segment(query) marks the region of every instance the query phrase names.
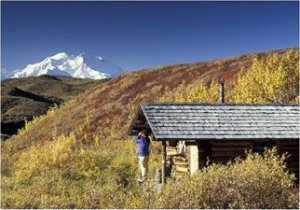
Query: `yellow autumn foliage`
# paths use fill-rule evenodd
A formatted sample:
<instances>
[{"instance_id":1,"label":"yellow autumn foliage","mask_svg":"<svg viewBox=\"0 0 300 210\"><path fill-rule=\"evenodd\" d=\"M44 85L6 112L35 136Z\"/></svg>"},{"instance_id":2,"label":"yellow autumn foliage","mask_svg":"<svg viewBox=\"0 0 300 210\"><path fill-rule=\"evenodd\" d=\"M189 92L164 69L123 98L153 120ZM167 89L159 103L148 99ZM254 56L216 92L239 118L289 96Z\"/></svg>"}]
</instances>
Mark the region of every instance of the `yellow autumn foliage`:
<instances>
[{"instance_id":1,"label":"yellow autumn foliage","mask_svg":"<svg viewBox=\"0 0 300 210\"><path fill-rule=\"evenodd\" d=\"M186 177L179 181L173 181L168 183L154 205L155 208L166 208L179 209L183 208L226 209L263 209L299 208L298 192L293 183L295 179L294 174L289 174L284 163L286 156L278 156L275 149L266 151L263 156L250 152L245 160L238 159L233 163L229 163L226 165L219 165L215 164L201 170L191 177Z\"/></svg>"},{"instance_id":2,"label":"yellow autumn foliage","mask_svg":"<svg viewBox=\"0 0 300 210\"><path fill-rule=\"evenodd\" d=\"M250 69L242 69L238 75L238 77L234 84L234 88L231 93L231 101L237 103L292 103L299 94L299 68L298 64L299 60L299 55L297 50L290 50L283 55L273 54L264 59L255 58L253 63Z\"/></svg>"},{"instance_id":3,"label":"yellow autumn foliage","mask_svg":"<svg viewBox=\"0 0 300 210\"><path fill-rule=\"evenodd\" d=\"M56 136L54 140L33 145L28 150L21 152L16 160L11 167L11 172L2 177L2 207L7 208L116 208L124 208L124 206L131 208L146 207L140 196L143 193L135 181L135 177L137 170L137 157L136 145L132 139L128 139L109 142L101 142L97 136L94 140L88 140L89 145L77 138L72 132L69 136ZM156 150L159 145L157 142L153 142L152 153L150 159L149 176L153 178L155 170L161 165L160 153Z\"/></svg>"},{"instance_id":4,"label":"yellow autumn foliage","mask_svg":"<svg viewBox=\"0 0 300 210\"><path fill-rule=\"evenodd\" d=\"M209 103L213 103L218 101L219 95L219 85L217 80L213 78L209 85L205 85L203 82L196 85L191 85L186 87L182 86L179 90L181 90L175 93L175 102L190 102Z\"/></svg>"}]
</instances>

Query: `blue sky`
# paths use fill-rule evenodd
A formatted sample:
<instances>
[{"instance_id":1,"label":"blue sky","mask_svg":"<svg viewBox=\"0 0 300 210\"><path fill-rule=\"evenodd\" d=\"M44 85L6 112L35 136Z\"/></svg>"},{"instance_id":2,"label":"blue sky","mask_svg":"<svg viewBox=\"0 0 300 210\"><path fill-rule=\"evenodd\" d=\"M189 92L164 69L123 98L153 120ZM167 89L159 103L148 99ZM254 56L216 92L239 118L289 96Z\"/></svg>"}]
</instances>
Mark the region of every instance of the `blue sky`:
<instances>
[{"instance_id":1,"label":"blue sky","mask_svg":"<svg viewBox=\"0 0 300 210\"><path fill-rule=\"evenodd\" d=\"M295 47L299 46L298 2L1 2L2 6L1 17L1 29L2 43L1 52L2 68L10 70L23 68L29 63L35 63L50 55L63 51L74 55L84 53L94 56L99 55L109 60L127 70L133 70L168 64L182 63L207 60L226 57L245 53L284 48Z\"/></svg>"}]
</instances>

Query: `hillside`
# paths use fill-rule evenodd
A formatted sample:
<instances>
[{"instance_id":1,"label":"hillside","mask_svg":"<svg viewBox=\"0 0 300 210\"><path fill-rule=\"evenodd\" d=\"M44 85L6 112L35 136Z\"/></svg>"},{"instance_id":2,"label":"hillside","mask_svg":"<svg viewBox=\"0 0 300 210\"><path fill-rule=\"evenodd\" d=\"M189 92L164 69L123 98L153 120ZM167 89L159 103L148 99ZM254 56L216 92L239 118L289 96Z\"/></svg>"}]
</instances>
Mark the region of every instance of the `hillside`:
<instances>
[{"instance_id":1,"label":"hillside","mask_svg":"<svg viewBox=\"0 0 300 210\"><path fill-rule=\"evenodd\" d=\"M46 140L52 139L52 134L47 131L55 128L58 134L67 134L72 131L78 126L84 123L87 118L89 122L88 129L89 135L98 136L105 132L102 128L107 126L109 127L118 126L110 124L113 120L118 119L123 126L118 129L118 138L126 136L129 121L140 101L149 101L153 102L161 100L162 97L169 97L172 101L172 93L175 97L175 92L183 86L186 87L204 83L208 85L212 78L221 78L225 80L227 85L231 86L241 68L247 69L253 61L254 57L264 58L268 53L259 53L257 54L248 54L226 59L195 63L161 67L132 72L125 73L105 83L90 89L86 93L81 95L65 106L58 110L53 117L48 117L28 131L33 139L42 138ZM47 89L50 92L44 94L56 97L62 96L64 89L71 93L68 84L49 84L40 87L40 83L35 83L34 87L28 86L25 90L33 91L34 90L42 90L32 93L39 94ZM285 50L278 50L277 54L283 54ZM52 129L43 130L44 125ZM12 138L17 140L21 136L17 136ZM49 86L56 89L48 89ZM105 138L112 138L105 135ZM49 83L54 81L52 79ZM46 87L43 91L43 87Z\"/></svg>"},{"instance_id":2,"label":"hillside","mask_svg":"<svg viewBox=\"0 0 300 210\"><path fill-rule=\"evenodd\" d=\"M289 49L262 53L243 55L225 59L194 63L160 67L125 73L102 84L92 87L84 93L70 100L57 109L50 110L45 116L39 118L28 124L19 134L2 143L2 171L3 195L2 204L7 208L144 208L148 207L140 199L141 189L134 183L136 168L135 150L131 138L127 134L129 125L140 102L190 101L207 102L218 102L218 92L217 79L224 78L226 87L225 101L230 102L259 103L287 103L296 102L299 87L298 62L298 49ZM161 164L160 155L160 145L153 141L150 170L151 177L157 167Z\"/></svg>"},{"instance_id":3,"label":"hillside","mask_svg":"<svg viewBox=\"0 0 300 210\"><path fill-rule=\"evenodd\" d=\"M107 80L98 81L87 79L78 79L67 77L61 77L44 75L44 76L13 79L5 80L1 82L1 131L2 137L8 137L11 135L16 134L17 130L23 127L25 123L25 118L28 122L33 119L33 117L45 114L50 107L61 104L62 102L82 93L86 90L99 84Z\"/></svg>"}]
</instances>

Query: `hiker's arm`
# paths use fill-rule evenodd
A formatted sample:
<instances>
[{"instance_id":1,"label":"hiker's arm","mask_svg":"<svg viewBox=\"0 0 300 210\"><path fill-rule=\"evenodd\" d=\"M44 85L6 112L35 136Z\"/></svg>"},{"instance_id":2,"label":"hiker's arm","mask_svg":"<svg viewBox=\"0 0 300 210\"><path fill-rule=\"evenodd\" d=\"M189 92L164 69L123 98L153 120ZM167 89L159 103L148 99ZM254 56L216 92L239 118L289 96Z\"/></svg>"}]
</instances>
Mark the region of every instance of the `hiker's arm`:
<instances>
[{"instance_id":1,"label":"hiker's arm","mask_svg":"<svg viewBox=\"0 0 300 210\"><path fill-rule=\"evenodd\" d=\"M136 138L135 143L138 144L142 143L143 140L139 138Z\"/></svg>"}]
</instances>

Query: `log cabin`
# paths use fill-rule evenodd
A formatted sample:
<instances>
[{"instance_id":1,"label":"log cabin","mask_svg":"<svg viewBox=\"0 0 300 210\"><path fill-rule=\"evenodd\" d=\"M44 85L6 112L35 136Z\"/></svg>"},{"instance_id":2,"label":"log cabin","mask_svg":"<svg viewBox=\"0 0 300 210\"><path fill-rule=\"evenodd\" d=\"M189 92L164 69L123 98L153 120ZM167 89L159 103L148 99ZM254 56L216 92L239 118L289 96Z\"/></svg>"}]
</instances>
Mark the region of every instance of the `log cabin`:
<instances>
[{"instance_id":1,"label":"log cabin","mask_svg":"<svg viewBox=\"0 0 300 210\"><path fill-rule=\"evenodd\" d=\"M192 175L196 171L213 163L225 163L238 157L244 158L246 155L245 150L252 150L253 152L262 153L265 148L270 148L277 145L277 151L281 154L286 152L290 155L286 161L287 167L289 171L295 174L299 182L299 105L261 104L223 104L181 103L141 103L131 124L129 130L129 135L137 135L140 130L147 129L152 132L153 140L162 142L162 180L165 181L166 176L172 176L176 178L186 174Z\"/></svg>"}]
</instances>

